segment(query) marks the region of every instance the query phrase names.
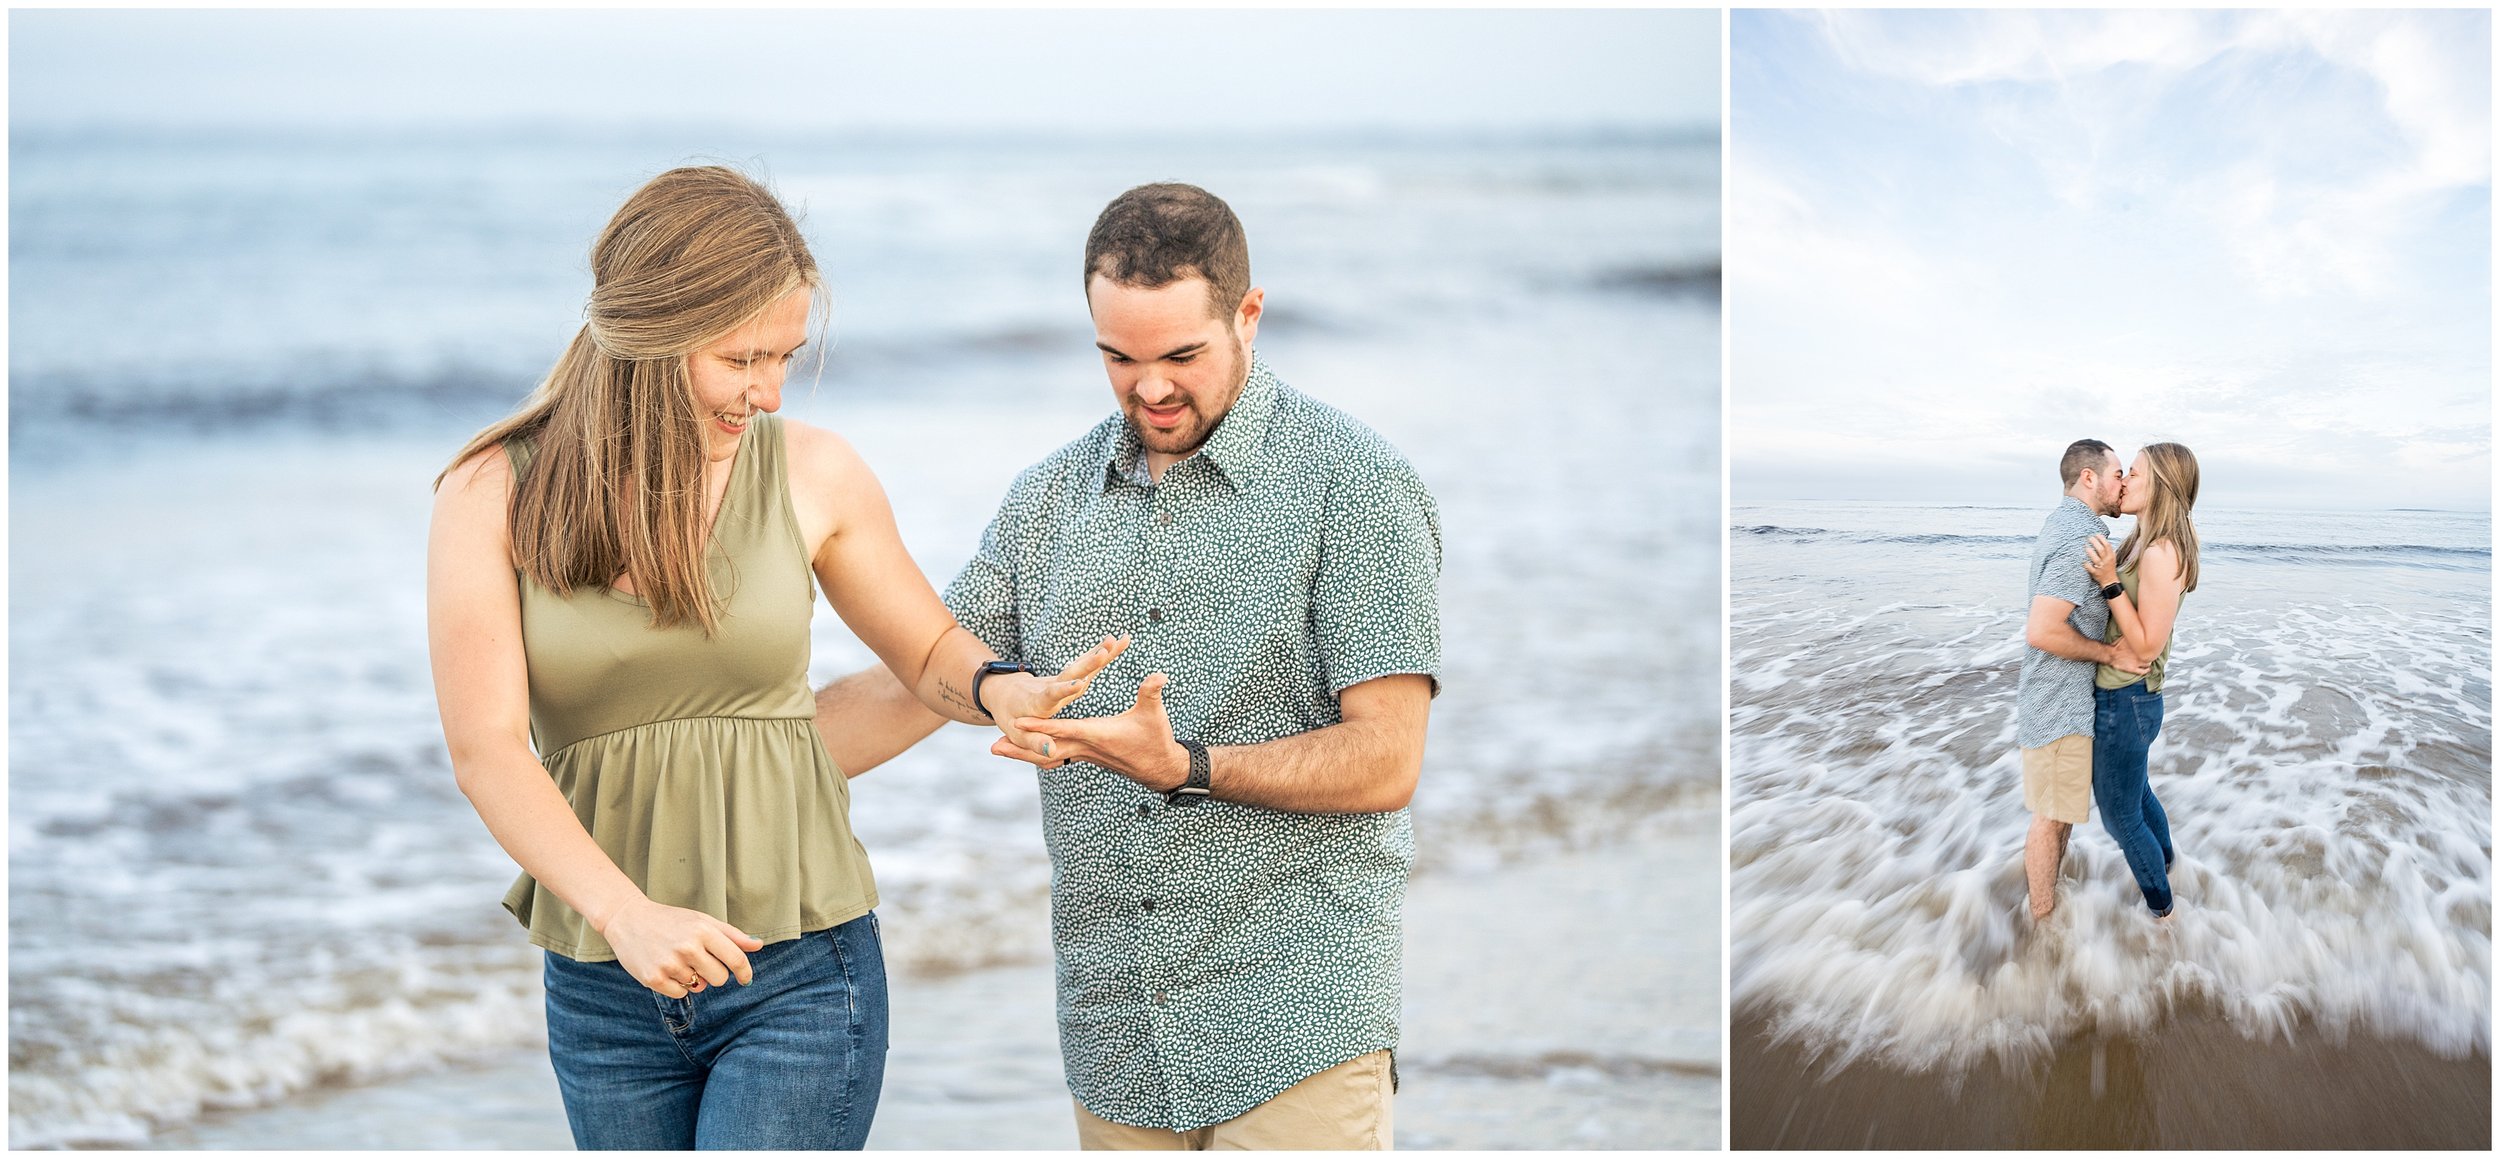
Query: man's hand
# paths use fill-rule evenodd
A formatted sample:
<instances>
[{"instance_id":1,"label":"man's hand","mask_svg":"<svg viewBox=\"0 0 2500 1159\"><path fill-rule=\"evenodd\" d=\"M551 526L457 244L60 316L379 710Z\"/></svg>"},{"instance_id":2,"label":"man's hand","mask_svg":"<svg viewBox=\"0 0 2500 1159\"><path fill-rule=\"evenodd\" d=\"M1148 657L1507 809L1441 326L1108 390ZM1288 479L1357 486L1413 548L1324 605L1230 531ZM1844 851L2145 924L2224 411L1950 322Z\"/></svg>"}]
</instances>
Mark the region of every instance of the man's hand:
<instances>
[{"instance_id":1,"label":"man's hand","mask_svg":"<svg viewBox=\"0 0 2500 1159\"><path fill-rule=\"evenodd\" d=\"M1114 770L1157 792L1169 792L1187 782L1188 754L1173 736L1161 696L1169 677L1160 671L1146 677L1131 708L1115 716L1072 720L1023 718L1012 722L1015 728L1028 734L1032 742L1028 751L1002 739L991 747L994 754L1026 761L1042 768L1055 768L1070 761L1084 761Z\"/></svg>"},{"instance_id":2,"label":"man's hand","mask_svg":"<svg viewBox=\"0 0 2500 1159\"><path fill-rule=\"evenodd\" d=\"M2149 671L2151 661L2139 657L2122 642L2106 645L2107 654L2099 662L2132 675L2143 675Z\"/></svg>"},{"instance_id":3,"label":"man's hand","mask_svg":"<svg viewBox=\"0 0 2500 1159\"><path fill-rule=\"evenodd\" d=\"M1030 734L1028 721L1052 716L1083 695L1093 678L1132 643L1130 637L1107 638L1052 677L1028 673L1009 673L988 678L981 684L979 702L1001 729L1006 743L1040 753L1048 739Z\"/></svg>"}]
</instances>

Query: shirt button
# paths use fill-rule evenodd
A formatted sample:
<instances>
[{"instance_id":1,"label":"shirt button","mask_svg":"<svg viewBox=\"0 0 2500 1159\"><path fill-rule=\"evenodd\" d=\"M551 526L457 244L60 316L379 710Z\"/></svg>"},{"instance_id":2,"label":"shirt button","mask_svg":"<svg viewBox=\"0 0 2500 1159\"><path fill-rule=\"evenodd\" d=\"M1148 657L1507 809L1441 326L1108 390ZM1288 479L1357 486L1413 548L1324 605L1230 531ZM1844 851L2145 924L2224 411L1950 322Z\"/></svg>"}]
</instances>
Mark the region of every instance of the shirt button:
<instances>
[{"instance_id":1,"label":"shirt button","mask_svg":"<svg viewBox=\"0 0 2500 1159\"><path fill-rule=\"evenodd\" d=\"M1164 619L1164 614L1160 608L1150 608L1147 614L1150 621L1156 623L1161 623Z\"/></svg>"},{"instance_id":2,"label":"shirt button","mask_svg":"<svg viewBox=\"0 0 2500 1159\"><path fill-rule=\"evenodd\" d=\"M1150 897L1142 900L1142 906L1145 911L1152 912L1156 909L1156 900Z\"/></svg>"},{"instance_id":3,"label":"shirt button","mask_svg":"<svg viewBox=\"0 0 2500 1159\"><path fill-rule=\"evenodd\" d=\"M1172 521L1171 513L1167 510L1157 511L1155 518L1156 522L1160 525L1169 525Z\"/></svg>"},{"instance_id":4,"label":"shirt button","mask_svg":"<svg viewBox=\"0 0 2500 1159\"><path fill-rule=\"evenodd\" d=\"M1151 816L1152 810L1151 803L1141 802L1138 806L1138 815L1142 818L1147 818Z\"/></svg>"},{"instance_id":5,"label":"shirt button","mask_svg":"<svg viewBox=\"0 0 2500 1159\"><path fill-rule=\"evenodd\" d=\"M1167 995L1165 991L1157 990L1153 995L1153 1003L1159 1006L1166 1004Z\"/></svg>"}]
</instances>

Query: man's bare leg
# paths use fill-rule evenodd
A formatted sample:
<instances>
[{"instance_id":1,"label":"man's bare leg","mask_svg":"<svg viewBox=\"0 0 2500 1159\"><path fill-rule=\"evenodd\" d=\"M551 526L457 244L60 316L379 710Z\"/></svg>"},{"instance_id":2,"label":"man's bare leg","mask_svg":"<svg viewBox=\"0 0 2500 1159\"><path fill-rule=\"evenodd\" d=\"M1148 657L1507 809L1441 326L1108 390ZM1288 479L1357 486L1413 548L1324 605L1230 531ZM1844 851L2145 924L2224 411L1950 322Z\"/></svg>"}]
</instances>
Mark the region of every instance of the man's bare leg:
<instances>
[{"instance_id":1,"label":"man's bare leg","mask_svg":"<svg viewBox=\"0 0 2500 1159\"><path fill-rule=\"evenodd\" d=\"M2031 913L2035 921L2047 919L2056 907L2055 884L2072 828L2070 824L2035 815L2026 839L2025 864Z\"/></svg>"}]
</instances>

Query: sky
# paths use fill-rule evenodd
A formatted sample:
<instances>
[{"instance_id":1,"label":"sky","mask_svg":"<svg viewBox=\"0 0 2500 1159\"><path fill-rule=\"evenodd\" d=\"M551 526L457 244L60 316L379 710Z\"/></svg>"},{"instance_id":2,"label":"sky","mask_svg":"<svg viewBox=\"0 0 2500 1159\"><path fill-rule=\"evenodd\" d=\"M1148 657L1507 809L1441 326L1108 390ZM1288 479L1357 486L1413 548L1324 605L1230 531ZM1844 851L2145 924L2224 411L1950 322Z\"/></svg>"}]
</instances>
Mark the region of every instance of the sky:
<instances>
[{"instance_id":1,"label":"sky","mask_svg":"<svg viewBox=\"0 0 2500 1159\"><path fill-rule=\"evenodd\" d=\"M737 122L838 130L1285 131L1316 126L1446 130L1608 126L1717 130L1720 92L1718 14L1710 11L661 11L18 10L9 15L11 123L22 129L107 124L371 127L395 124Z\"/></svg>"},{"instance_id":2,"label":"sky","mask_svg":"<svg viewBox=\"0 0 2500 1159\"><path fill-rule=\"evenodd\" d=\"M2200 506L2344 509L2413 506L2488 511L2491 494L2491 108L2489 12L1746 12L1732 17L1726 258L1732 499L1832 499L2021 504L2054 500L2056 457L2074 438L2099 437L2124 451L2163 439L2188 444L2204 469Z\"/></svg>"}]
</instances>

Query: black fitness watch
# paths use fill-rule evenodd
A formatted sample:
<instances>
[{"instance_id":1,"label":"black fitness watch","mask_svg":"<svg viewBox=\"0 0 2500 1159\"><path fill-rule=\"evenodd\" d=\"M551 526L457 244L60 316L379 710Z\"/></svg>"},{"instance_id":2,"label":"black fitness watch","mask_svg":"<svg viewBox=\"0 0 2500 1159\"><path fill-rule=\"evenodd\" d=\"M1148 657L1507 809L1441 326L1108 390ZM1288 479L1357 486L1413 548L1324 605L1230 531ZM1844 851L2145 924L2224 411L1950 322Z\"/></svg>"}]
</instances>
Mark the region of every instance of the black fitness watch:
<instances>
[{"instance_id":1,"label":"black fitness watch","mask_svg":"<svg viewBox=\"0 0 2500 1159\"><path fill-rule=\"evenodd\" d=\"M2101 598L2106 602L2115 599L2124 594L2126 589L2122 583L2112 583L2100 588Z\"/></svg>"},{"instance_id":2,"label":"black fitness watch","mask_svg":"<svg viewBox=\"0 0 2500 1159\"><path fill-rule=\"evenodd\" d=\"M1018 663L996 660L980 665L973 677L971 687L971 698L974 707L986 717L995 718L981 701L981 684L990 675L1030 671L1026 667Z\"/></svg>"},{"instance_id":3,"label":"black fitness watch","mask_svg":"<svg viewBox=\"0 0 2500 1159\"><path fill-rule=\"evenodd\" d=\"M1210 764L1206 745L1200 742L1189 740L1178 740L1188 755L1188 774L1186 782L1165 795L1169 806L1192 806L1211 796Z\"/></svg>"}]
</instances>

